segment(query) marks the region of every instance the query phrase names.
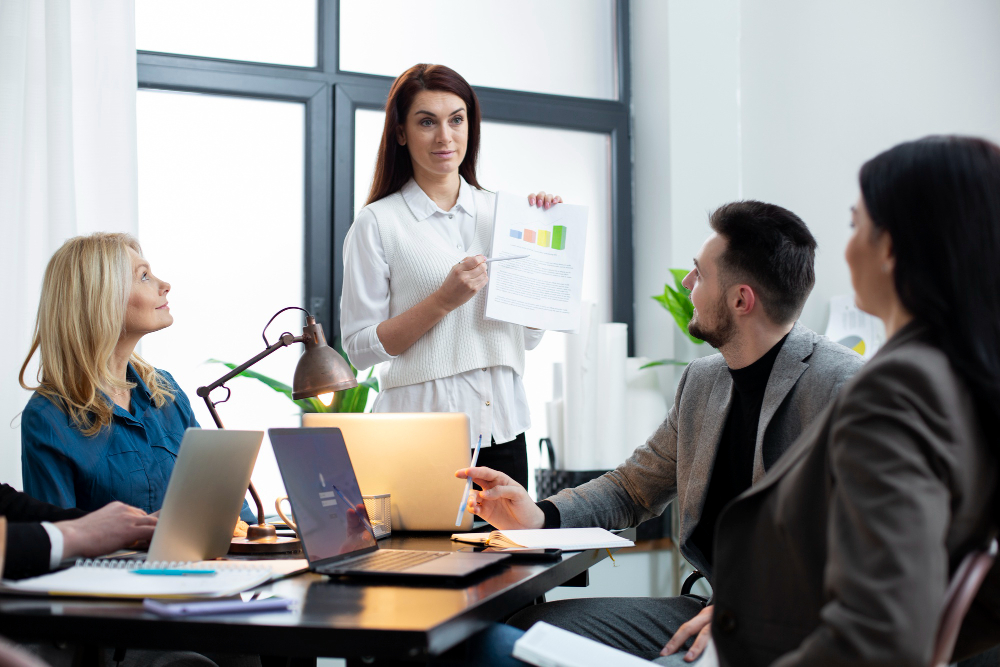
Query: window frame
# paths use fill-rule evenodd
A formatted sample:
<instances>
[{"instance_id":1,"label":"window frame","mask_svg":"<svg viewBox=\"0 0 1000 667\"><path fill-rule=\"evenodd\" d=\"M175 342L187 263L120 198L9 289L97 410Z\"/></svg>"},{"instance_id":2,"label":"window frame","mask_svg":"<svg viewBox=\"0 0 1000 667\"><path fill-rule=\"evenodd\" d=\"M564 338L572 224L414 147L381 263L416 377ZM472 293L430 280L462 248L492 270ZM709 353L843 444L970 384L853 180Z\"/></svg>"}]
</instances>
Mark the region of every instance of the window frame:
<instances>
[{"instance_id":1,"label":"window frame","mask_svg":"<svg viewBox=\"0 0 1000 667\"><path fill-rule=\"evenodd\" d=\"M317 67L300 67L141 51L137 52L138 88L144 88L297 102L305 105L305 149L304 292L308 308L324 326L330 338L339 335L339 303L343 273L342 255L344 239L353 221L355 110L361 109L383 110L393 78L339 70L339 0L317 0ZM602 100L473 86L481 102L483 120L601 133L610 136L612 321L628 323L628 354L634 355L633 224L633 154L631 124L630 35L630 0L615 0L617 100Z\"/></svg>"}]
</instances>

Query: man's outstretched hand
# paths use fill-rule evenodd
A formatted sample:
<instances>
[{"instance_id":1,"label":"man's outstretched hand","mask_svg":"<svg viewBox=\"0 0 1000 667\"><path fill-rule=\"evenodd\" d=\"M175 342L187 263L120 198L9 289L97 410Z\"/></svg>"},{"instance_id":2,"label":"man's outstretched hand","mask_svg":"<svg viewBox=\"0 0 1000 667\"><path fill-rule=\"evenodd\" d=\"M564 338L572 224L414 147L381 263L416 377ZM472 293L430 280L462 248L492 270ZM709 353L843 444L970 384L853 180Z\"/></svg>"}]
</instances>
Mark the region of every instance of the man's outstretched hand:
<instances>
[{"instance_id":1,"label":"man's outstretched hand","mask_svg":"<svg viewBox=\"0 0 1000 667\"><path fill-rule=\"evenodd\" d=\"M660 655L664 656L672 654L680 650L686 641L693 636L697 636L692 646L684 656L685 661L690 662L698 658L704 651L711 637L711 624L714 606L710 604L692 619L683 624L661 651Z\"/></svg>"},{"instance_id":2,"label":"man's outstretched hand","mask_svg":"<svg viewBox=\"0 0 1000 667\"><path fill-rule=\"evenodd\" d=\"M456 471L456 477L463 479L470 478L483 489L479 491L472 489L469 496L467 508L469 512L475 513L498 529L517 529L540 528L544 527L544 515L522 486L505 474L486 467L474 467Z\"/></svg>"}]
</instances>

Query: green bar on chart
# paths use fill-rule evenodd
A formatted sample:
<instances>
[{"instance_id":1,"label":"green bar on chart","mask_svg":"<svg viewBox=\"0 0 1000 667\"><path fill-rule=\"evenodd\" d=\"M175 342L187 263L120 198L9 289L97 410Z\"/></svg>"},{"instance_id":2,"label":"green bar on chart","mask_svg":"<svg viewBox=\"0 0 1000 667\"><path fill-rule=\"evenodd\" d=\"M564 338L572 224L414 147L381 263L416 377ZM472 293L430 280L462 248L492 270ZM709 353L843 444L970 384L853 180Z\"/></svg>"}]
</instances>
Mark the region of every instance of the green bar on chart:
<instances>
[{"instance_id":1,"label":"green bar on chart","mask_svg":"<svg viewBox=\"0 0 1000 667\"><path fill-rule=\"evenodd\" d=\"M557 225L553 227L551 245L552 249L561 250L565 250L566 236L566 226Z\"/></svg>"},{"instance_id":2,"label":"green bar on chart","mask_svg":"<svg viewBox=\"0 0 1000 667\"><path fill-rule=\"evenodd\" d=\"M551 235L551 232L547 230L539 230L537 233L537 245L543 247L549 247Z\"/></svg>"}]
</instances>

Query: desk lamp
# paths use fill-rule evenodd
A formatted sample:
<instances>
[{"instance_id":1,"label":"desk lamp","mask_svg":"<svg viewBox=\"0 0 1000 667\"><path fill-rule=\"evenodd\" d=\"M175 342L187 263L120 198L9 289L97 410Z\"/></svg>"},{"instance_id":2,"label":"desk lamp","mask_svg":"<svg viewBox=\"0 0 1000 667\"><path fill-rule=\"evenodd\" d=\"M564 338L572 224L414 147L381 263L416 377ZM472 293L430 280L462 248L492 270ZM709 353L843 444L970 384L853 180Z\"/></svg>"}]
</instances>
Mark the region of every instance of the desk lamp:
<instances>
[{"instance_id":1,"label":"desk lamp","mask_svg":"<svg viewBox=\"0 0 1000 667\"><path fill-rule=\"evenodd\" d=\"M344 358L327 344L322 327L305 309L297 307L287 307L275 314L267 324L262 335L266 349L212 383L197 389L197 395L203 398L214 421L219 429L225 428L215 406L229 400L232 391L224 384L279 349L297 343L304 343L305 349L299 360L294 373L292 396L294 400L316 397L326 405L333 401L334 393L358 386L355 375ZM302 547L298 538L278 537L274 526L265 522L263 504L251 480L249 491L256 505L258 525L248 527L247 538L233 538L230 549L231 553L276 553L296 551ZM294 309L306 312L306 323L301 336L294 336L288 332L283 333L275 343L269 344L266 335L267 328L281 312ZM226 397L214 402L209 395L218 388L226 389Z\"/></svg>"}]
</instances>

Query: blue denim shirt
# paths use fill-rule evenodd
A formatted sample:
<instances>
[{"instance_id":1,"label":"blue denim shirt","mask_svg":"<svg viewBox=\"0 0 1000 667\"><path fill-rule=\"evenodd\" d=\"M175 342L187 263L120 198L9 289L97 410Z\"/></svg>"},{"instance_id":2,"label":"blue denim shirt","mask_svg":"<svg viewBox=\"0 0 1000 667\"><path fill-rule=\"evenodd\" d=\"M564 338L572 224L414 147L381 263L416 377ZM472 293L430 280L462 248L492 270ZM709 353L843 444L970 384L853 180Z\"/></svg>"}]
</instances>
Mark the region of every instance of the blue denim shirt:
<instances>
[{"instance_id":1,"label":"blue denim shirt","mask_svg":"<svg viewBox=\"0 0 1000 667\"><path fill-rule=\"evenodd\" d=\"M115 404L111 426L90 437L85 436L73 423L69 415L53 402L36 392L25 407L21 421L23 486L26 493L40 500L66 508L77 507L91 512L115 500L137 507L149 513L161 509L169 480L186 428L199 426L187 397L169 373L159 371L171 386L176 397L158 408L152 404L148 387L129 364L126 378L136 384L131 393L131 413ZM256 518L245 501L240 518L256 523Z\"/></svg>"}]
</instances>

